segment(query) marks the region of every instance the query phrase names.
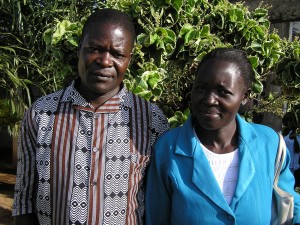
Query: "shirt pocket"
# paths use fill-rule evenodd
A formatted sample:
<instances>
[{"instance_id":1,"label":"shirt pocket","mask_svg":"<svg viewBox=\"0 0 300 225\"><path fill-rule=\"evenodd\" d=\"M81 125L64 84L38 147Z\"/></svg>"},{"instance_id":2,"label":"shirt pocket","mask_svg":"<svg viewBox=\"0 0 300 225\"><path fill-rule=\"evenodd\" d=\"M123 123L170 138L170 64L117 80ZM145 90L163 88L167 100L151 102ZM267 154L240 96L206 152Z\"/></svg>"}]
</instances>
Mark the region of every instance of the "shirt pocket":
<instances>
[{"instance_id":1,"label":"shirt pocket","mask_svg":"<svg viewBox=\"0 0 300 225\"><path fill-rule=\"evenodd\" d=\"M148 165L150 160L150 156L148 155L142 155L139 153L132 153L131 151L130 156L130 173L129 171L130 176L134 176L134 178L136 181L140 181L143 177L145 174L145 170Z\"/></svg>"}]
</instances>

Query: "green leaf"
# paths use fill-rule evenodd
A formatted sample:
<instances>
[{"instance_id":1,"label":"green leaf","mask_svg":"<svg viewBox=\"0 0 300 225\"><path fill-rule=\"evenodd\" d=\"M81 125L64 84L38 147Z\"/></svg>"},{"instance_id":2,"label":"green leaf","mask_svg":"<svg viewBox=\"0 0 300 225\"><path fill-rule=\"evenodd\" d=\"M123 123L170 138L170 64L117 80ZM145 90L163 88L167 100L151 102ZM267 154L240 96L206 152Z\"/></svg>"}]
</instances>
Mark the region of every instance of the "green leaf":
<instances>
[{"instance_id":1,"label":"green leaf","mask_svg":"<svg viewBox=\"0 0 300 225\"><path fill-rule=\"evenodd\" d=\"M254 16L265 17L269 16L268 15L268 10L263 8L256 8L253 12Z\"/></svg>"},{"instance_id":2,"label":"green leaf","mask_svg":"<svg viewBox=\"0 0 300 225\"><path fill-rule=\"evenodd\" d=\"M160 95L161 97L161 95L163 91L161 87L158 87L154 89L153 88L152 93L153 101L156 101L157 100Z\"/></svg>"},{"instance_id":3,"label":"green leaf","mask_svg":"<svg viewBox=\"0 0 300 225\"><path fill-rule=\"evenodd\" d=\"M159 40L159 38L157 34L155 33L151 33L150 36L150 37L149 41L150 39L149 44L150 45L154 43L158 40Z\"/></svg>"},{"instance_id":4,"label":"green leaf","mask_svg":"<svg viewBox=\"0 0 300 225\"><path fill-rule=\"evenodd\" d=\"M215 21L216 26L220 29L223 29L225 24L225 22L224 15L220 13L215 13L219 16L216 18L216 23Z\"/></svg>"},{"instance_id":5,"label":"green leaf","mask_svg":"<svg viewBox=\"0 0 300 225\"><path fill-rule=\"evenodd\" d=\"M164 40L170 43L172 43L176 42L176 35L174 31L170 29L166 28L165 31L166 29L167 35Z\"/></svg>"},{"instance_id":6,"label":"green leaf","mask_svg":"<svg viewBox=\"0 0 300 225\"><path fill-rule=\"evenodd\" d=\"M257 68L259 65L259 61L260 63L259 57L255 56L249 56L249 60L253 68Z\"/></svg>"},{"instance_id":7,"label":"green leaf","mask_svg":"<svg viewBox=\"0 0 300 225\"><path fill-rule=\"evenodd\" d=\"M185 45L189 45L190 41L193 40L196 35L197 32L194 30L190 30L189 33L188 31L184 37L184 43Z\"/></svg>"},{"instance_id":8,"label":"green leaf","mask_svg":"<svg viewBox=\"0 0 300 225\"><path fill-rule=\"evenodd\" d=\"M252 85L252 88L253 92L258 94L262 93L263 89L263 85L260 80L256 79L255 79Z\"/></svg>"},{"instance_id":9,"label":"green leaf","mask_svg":"<svg viewBox=\"0 0 300 225\"><path fill-rule=\"evenodd\" d=\"M53 30L54 29L51 28L47 29L44 33L44 40L48 46L51 42L52 40L52 34Z\"/></svg>"},{"instance_id":10,"label":"green leaf","mask_svg":"<svg viewBox=\"0 0 300 225\"><path fill-rule=\"evenodd\" d=\"M52 36L52 44L54 45L58 43L62 38L63 36L66 32L66 28L70 23L70 22L66 20L62 20L64 21L58 23L56 27L56 29Z\"/></svg>"},{"instance_id":11,"label":"green leaf","mask_svg":"<svg viewBox=\"0 0 300 225\"><path fill-rule=\"evenodd\" d=\"M183 4L183 0L172 0L171 3L171 4L177 12L180 11L181 8Z\"/></svg>"},{"instance_id":12,"label":"green leaf","mask_svg":"<svg viewBox=\"0 0 300 225\"><path fill-rule=\"evenodd\" d=\"M179 33L179 37L181 37L192 30L194 30L193 26L191 24L187 23L183 25Z\"/></svg>"},{"instance_id":13,"label":"green leaf","mask_svg":"<svg viewBox=\"0 0 300 225\"><path fill-rule=\"evenodd\" d=\"M159 78L155 77L151 78L148 80L148 82L149 86L153 89L156 88L160 80Z\"/></svg>"},{"instance_id":14,"label":"green leaf","mask_svg":"<svg viewBox=\"0 0 300 225\"><path fill-rule=\"evenodd\" d=\"M207 24L203 26L201 30L200 35L201 38L206 37L210 34L210 26L211 25Z\"/></svg>"},{"instance_id":15,"label":"green leaf","mask_svg":"<svg viewBox=\"0 0 300 225\"><path fill-rule=\"evenodd\" d=\"M147 100L151 100L150 99L152 95L151 91L146 90L138 93L135 94L137 94L143 98Z\"/></svg>"},{"instance_id":16,"label":"green leaf","mask_svg":"<svg viewBox=\"0 0 300 225\"><path fill-rule=\"evenodd\" d=\"M204 51L199 54L198 55L195 59L194 61L198 62L202 60L203 58L203 57L208 53Z\"/></svg>"},{"instance_id":17,"label":"green leaf","mask_svg":"<svg viewBox=\"0 0 300 225\"><path fill-rule=\"evenodd\" d=\"M79 43L78 37L71 37L66 40L72 45L76 47L78 47L78 41Z\"/></svg>"},{"instance_id":18,"label":"green leaf","mask_svg":"<svg viewBox=\"0 0 300 225\"><path fill-rule=\"evenodd\" d=\"M262 45L256 41L254 41L252 42L250 47L255 51L261 53L262 51Z\"/></svg>"},{"instance_id":19,"label":"green leaf","mask_svg":"<svg viewBox=\"0 0 300 225\"><path fill-rule=\"evenodd\" d=\"M265 29L261 29L263 28L260 26L255 26L255 29L260 36L261 37L263 37L265 34Z\"/></svg>"},{"instance_id":20,"label":"green leaf","mask_svg":"<svg viewBox=\"0 0 300 225\"><path fill-rule=\"evenodd\" d=\"M146 47L150 45L150 43L149 36L144 33L141 33L141 34L137 36L137 42L142 45L146 46Z\"/></svg>"}]
</instances>

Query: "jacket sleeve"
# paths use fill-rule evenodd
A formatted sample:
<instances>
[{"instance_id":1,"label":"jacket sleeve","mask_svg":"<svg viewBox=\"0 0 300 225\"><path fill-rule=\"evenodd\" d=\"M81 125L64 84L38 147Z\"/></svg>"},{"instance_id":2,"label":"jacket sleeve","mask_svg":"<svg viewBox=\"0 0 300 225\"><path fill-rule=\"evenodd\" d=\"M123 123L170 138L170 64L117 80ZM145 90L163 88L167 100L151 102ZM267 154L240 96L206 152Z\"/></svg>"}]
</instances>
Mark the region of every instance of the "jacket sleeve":
<instances>
[{"instance_id":1,"label":"jacket sleeve","mask_svg":"<svg viewBox=\"0 0 300 225\"><path fill-rule=\"evenodd\" d=\"M36 159L35 150L35 146L37 131L37 126L34 120L35 113L32 106L26 113L23 119L20 130L18 140L18 158L16 180L13 209L12 214L14 216L28 214L35 212L35 208L34 201L35 203L36 179L36 170L35 163Z\"/></svg>"},{"instance_id":2,"label":"jacket sleeve","mask_svg":"<svg viewBox=\"0 0 300 225\"><path fill-rule=\"evenodd\" d=\"M300 223L300 197L299 193L295 192L294 187L295 182L294 177L292 173L289 168L290 162L291 160L290 155L288 149L286 149L286 154L285 161L282 167L278 182L278 186L282 189L290 193L294 196L294 219L293 224L297 224Z\"/></svg>"},{"instance_id":3,"label":"jacket sleeve","mask_svg":"<svg viewBox=\"0 0 300 225\"><path fill-rule=\"evenodd\" d=\"M171 211L172 203L170 185L168 185L168 175L170 171L165 171L166 166L165 163L168 163L164 160L161 160L160 156L159 147L155 147L153 157L151 161L147 177L146 192L146 225L166 225L171 224ZM165 148L164 151L168 151Z\"/></svg>"}]
</instances>

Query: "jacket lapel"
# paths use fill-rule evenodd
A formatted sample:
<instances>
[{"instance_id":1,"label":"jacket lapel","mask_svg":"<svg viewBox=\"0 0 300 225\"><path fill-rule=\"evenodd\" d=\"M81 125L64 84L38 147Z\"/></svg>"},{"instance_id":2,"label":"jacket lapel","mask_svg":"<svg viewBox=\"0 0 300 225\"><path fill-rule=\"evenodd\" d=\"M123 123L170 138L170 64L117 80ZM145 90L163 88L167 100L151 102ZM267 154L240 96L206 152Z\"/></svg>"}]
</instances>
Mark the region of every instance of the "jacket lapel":
<instances>
[{"instance_id":1,"label":"jacket lapel","mask_svg":"<svg viewBox=\"0 0 300 225\"><path fill-rule=\"evenodd\" d=\"M255 173L255 169L248 145L255 140L256 134L250 125L237 115L237 120L239 132L239 175L235 193L229 207L221 191L212 171L205 155L193 132L192 120L191 116L180 129L177 141L177 146L174 153L193 158L193 164L192 183L205 195L221 208L229 213L233 215L232 208L235 208L235 206L244 193L253 178Z\"/></svg>"},{"instance_id":2,"label":"jacket lapel","mask_svg":"<svg viewBox=\"0 0 300 225\"><path fill-rule=\"evenodd\" d=\"M233 213L231 209L227 203L219 186L211 169L208 161L199 143L193 159L194 166L192 178L192 181L198 189L212 201L221 208L231 214L233 214Z\"/></svg>"},{"instance_id":3,"label":"jacket lapel","mask_svg":"<svg viewBox=\"0 0 300 225\"><path fill-rule=\"evenodd\" d=\"M190 117L186 122L181 128L178 135L176 148L174 153L184 156L193 158L193 170L191 179L193 184L205 195L213 202L224 210L233 215L233 213L231 209L228 205L221 191L212 171L205 155L193 132L192 121Z\"/></svg>"},{"instance_id":4,"label":"jacket lapel","mask_svg":"<svg viewBox=\"0 0 300 225\"><path fill-rule=\"evenodd\" d=\"M239 171L238 180L235 193L232 200L231 205L232 208L234 208L238 201L244 193L247 188L251 182L253 178L255 173L255 169L252 157L251 156L251 149L249 143L254 142L257 136L252 127L246 122L238 115L237 117L237 121L239 132Z\"/></svg>"}]
</instances>

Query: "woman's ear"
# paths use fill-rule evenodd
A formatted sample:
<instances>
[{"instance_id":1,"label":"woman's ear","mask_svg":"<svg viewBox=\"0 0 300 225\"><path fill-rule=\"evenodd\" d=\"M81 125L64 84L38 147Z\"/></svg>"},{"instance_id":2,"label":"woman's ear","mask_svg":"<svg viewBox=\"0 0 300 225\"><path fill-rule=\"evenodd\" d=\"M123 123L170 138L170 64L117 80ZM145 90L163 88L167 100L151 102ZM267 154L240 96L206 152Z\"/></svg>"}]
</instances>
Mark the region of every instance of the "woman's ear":
<instances>
[{"instance_id":1,"label":"woman's ear","mask_svg":"<svg viewBox=\"0 0 300 225\"><path fill-rule=\"evenodd\" d=\"M241 103L243 105L245 105L246 104L248 99L244 99Z\"/></svg>"},{"instance_id":2,"label":"woman's ear","mask_svg":"<svg viewBox=\"0 0 300 225\"><path fill-rule=\"evenodd\" d=\"M251 89L248 89L244 94L243 100L242 100L241 104L244 105L247 103L251 92Z\"/></svg>"}]
</instances>

